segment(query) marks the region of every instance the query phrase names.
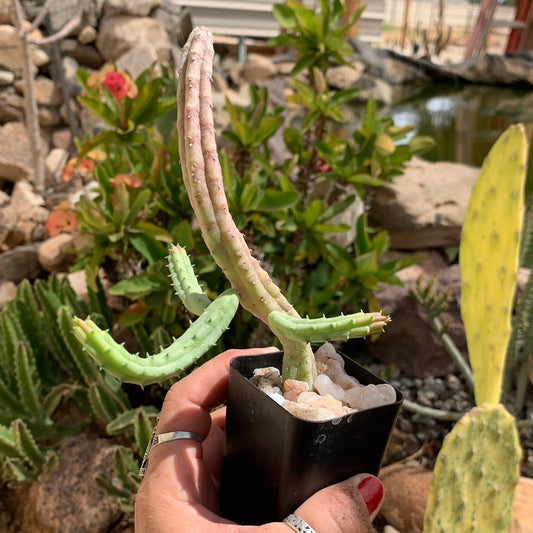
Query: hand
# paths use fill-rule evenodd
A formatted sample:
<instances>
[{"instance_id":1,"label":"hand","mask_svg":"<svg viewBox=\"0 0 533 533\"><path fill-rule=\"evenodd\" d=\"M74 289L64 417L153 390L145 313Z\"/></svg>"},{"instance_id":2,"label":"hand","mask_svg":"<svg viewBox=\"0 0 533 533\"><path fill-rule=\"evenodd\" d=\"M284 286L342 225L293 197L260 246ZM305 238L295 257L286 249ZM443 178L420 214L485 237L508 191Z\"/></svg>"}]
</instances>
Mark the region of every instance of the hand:
<instances>
[{"instance_id":1,"label":"hand","mask_svg":"<svg viewBox=\"0 0 533 533\"><path fill-rule=\"evenodd\" d=\"M227 396L229 362L234 356L266 353L271 352L273 348L242 350L229 350L214 358L172 386L165 398L157 428L157 434L179 430L194 432L203 438L202 444L192 440L176 440L163 443L152 448L146 474L140 486L135 503L135 533L242 533L253 531L260 533L294 533L290 526L281 522L257 526L240 526L219 516L218 495L224 435L225 409L221 407ZM347 480L318 491L293 512L319 533L365 533L379 510L383 495L382 485L374 476L360 474Z\"/></svg>"}]
</instances>

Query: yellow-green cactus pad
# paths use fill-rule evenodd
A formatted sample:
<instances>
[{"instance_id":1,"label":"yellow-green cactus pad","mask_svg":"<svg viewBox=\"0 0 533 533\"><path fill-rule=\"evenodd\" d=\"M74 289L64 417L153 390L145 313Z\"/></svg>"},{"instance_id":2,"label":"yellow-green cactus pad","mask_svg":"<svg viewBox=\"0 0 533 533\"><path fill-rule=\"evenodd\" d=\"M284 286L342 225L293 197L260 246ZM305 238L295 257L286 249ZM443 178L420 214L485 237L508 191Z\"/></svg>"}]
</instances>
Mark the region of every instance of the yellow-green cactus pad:
<instances>
[{"instance_id":1,"label":"yellow-green cactus pad","mask_svg":"<svg viewBox=\"0 0 533 533\"><path fill-rule=\"evenodd\" d=\"M503 533L507 531L511 521L515 489L519 476L519 464L521 453L518 435L513 417L508 413L502 405L485 404L473 409L462 417L445 439L434 468L424 519L424 533L447 533L452 532L471 533Z\"/></svg>"},{"instance_id":2,"label":"yellow-green cactus pad","mask_svg":"<svg viewBox=\"0 0 533 533\"><path fill-rule=\"evenodd\" d=\"M461 275L461 313L466 332L469 357L473 371L476 403L480 405L485 402L495 403L499 402L505 356L511 329L511 317L518 265L520 236L524 212L524 186L526 174L527 148L523 127L518 124L507 129L496 142L487 156L472 190L463 225L459 256Z\"/></svg>"}]
</instances>

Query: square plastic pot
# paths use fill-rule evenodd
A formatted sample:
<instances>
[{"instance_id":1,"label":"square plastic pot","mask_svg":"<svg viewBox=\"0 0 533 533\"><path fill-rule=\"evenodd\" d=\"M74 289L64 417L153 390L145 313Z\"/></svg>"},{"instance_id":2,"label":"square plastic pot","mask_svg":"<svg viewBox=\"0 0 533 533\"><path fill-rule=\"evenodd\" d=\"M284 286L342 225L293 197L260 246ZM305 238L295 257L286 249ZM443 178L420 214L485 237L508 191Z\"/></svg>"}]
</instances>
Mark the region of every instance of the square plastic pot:
<instances>
[{"instance_id":1,"label":"square plastic pot","mask_svg":"<svg viewBox=\"0 0 533 533\"><path fill-rule=\"evenodd\" d=\"M226 437L222 470L220 498L222 516L244 525L256 525L282 520L310 496L320 489L359 473L377 474L403 400L401 393L397 389L395 403L349 414L332 420L321 422L302 420L292 415L257 387L249 380L255 368L274 367L281 369L282 352L272 354L237 357L231 361L226 421ZM347 373L359 380L363 384L379 384L385 382L342 353Z\"/></svg>"}]
</instances>

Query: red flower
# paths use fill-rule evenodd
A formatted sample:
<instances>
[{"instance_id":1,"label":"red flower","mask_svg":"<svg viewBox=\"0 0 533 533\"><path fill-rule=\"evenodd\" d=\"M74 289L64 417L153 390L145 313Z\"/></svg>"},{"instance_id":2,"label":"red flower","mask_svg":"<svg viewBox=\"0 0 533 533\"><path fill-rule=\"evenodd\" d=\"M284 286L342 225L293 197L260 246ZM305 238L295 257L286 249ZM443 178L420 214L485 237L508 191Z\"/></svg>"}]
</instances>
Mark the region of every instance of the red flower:
<instances>
[{"instance_id":1,"label":"red flower","mask_svg":"<svg viewBox=\"0 0 533 533\"><path fill-rule=\"evenodd\" d=\"M121 99L127 96L128 89L127 82L126 78L121 73L112 71L106 73L105 77L104 84L110 92L114 98Z\"/></svg>"},{"instance_id":2,"label":"red flower","mask_svg":"<svg viewBox=\"0 0 533 533\"><path fill-rule=\"evenodd\" d=\"M326 173L330 171L331 171L331 167L323 158L319 157L316 163L315 171L318 173Z\"/></svg>"}]
</instances>

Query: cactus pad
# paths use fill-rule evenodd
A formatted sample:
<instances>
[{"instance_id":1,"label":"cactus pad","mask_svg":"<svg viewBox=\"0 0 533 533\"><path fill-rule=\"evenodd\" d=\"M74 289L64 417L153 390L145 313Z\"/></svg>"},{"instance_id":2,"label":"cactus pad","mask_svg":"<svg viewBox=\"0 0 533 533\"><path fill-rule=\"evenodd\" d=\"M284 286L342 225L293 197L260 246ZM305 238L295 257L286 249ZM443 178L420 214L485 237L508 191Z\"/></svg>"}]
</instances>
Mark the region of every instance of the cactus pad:
<instances>
[{"instance_id":1,"label":"cactus pad","mask_svg":"<svg viewBox=\"0 0 533 533\"><path fill-rule=\"evenodd\" d=\"M424 520L424 533L459 532L489 532L493 533L506 532L510 524L512 506L515 488L519 477L519 464L521 453L515 421L502 405L483 404L464 415L445 439L435 465Z\"/></svg>"},{"instance_id":2,"label":"cactus pad","mask_svg":"<svg viewBox=\"0 0 533 533\"><path fill-rule=\"evenodd\" d=\"M483 402L499 403L505 356L511 329L511 315L519 257L519 245L524 209L524 186L526 174L527 147L523 127L519 125L508 128L495 143L484 162L478 178L472 190L463 226L459 253L461 276L461 313L466 332L469 357L473 371L476 402L479 406Z\"/></svg>"}]
</instances>

